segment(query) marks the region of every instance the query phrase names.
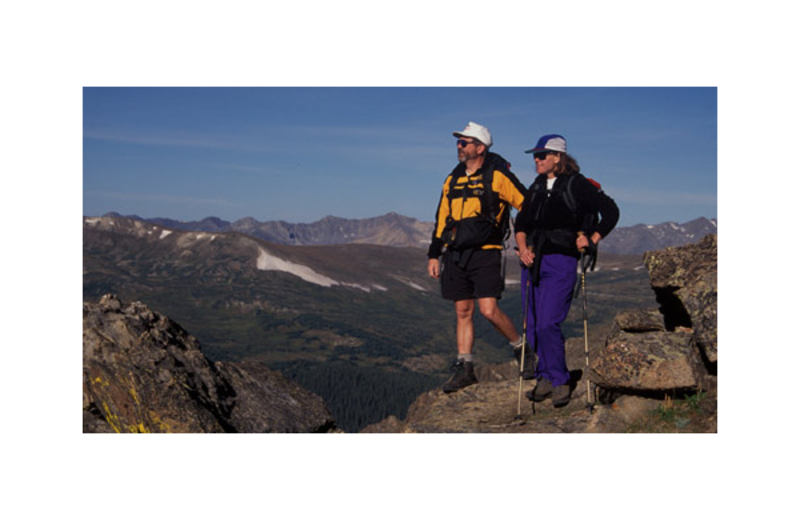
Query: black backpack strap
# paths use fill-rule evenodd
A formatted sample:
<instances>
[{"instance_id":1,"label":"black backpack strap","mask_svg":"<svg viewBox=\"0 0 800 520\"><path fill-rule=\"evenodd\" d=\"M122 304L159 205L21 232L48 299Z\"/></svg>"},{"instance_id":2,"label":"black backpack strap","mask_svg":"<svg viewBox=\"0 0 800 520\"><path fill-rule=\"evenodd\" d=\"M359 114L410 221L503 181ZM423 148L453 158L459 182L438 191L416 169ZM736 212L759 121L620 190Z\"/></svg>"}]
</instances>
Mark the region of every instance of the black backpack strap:
<instances>
[{"instance_id":1,"label":"black backpack strap","mask_svg":"<svg viewBox=\"0 0 800 520\"><path fill-rule=\"evenodd\" d=\"M546 181L541 175L535 178L534 182L529 189L528 198L532 207L536 208L536 212L532 216L532 220L535 222L540 222L542 218L542 214L544 207L544 201L536 200L547 196Z\"/></svg>"},{"instance_id":2,"label":"black backpack strap","mask_svg":"<svg viewBox=\"0 0 800 520\"><path fill-rule=\"evenodd\" d=\"M490 218L494 221L496 221L497 214L496 213L497 209L496 198L493 191L494 168L491 165L482 175L483 192L481 195L481 199L482 213Z\"/></svg>"},{"instance_id":3,"label":"black backpack strap","mask_svg":"<svg viewBox=\"0 0 800 520\"><path fill-rule=\"evenodd\" d=\"M566 175L565 182L561 193L563 201L574 217L577 221L578 209L578 205L574 193L573 184L577 174Z\"/></svg>"},{"instance_id":4,"label":"black backpack strap","mask_svg":"<svg viewBox=\"0 0 800 520\"><path fill-rule=\"evenodd\" d=\"M597 224L598 216L596 212L587 211L580 208L575 194L575 183L577 178L580 177L600 192L599 184L588 179L579 173L574 173L569 175L564 176L563 181L556 183L553 190L553 194L559 196L572 215L575 224L580 230L588 232L592 231Z\"/></svg>"}]
</instances>

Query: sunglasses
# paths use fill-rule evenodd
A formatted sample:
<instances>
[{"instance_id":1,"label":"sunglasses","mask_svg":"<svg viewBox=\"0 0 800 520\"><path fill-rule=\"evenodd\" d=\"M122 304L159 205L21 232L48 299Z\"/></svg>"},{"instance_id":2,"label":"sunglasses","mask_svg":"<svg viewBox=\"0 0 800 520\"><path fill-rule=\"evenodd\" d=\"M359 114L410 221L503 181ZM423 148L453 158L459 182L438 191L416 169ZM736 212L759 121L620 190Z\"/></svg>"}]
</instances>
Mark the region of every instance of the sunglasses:
<instances>
[{"instance_id":1,"label":"sunglasses","mask_svg":"<svg viewBox=\"0 0 800 520\"><path fill-rule=\"evenodd\" d=\"M457 146L462 148L466 148L469 144L476 144L476 142L474 141L468 141L463 139L459 139L458 141L457 139Z\"/></svg>"},{"instance_id":2,"label":"sunglasses","mask_svg":"<svg viewBox=\"0 0 800 520\"><path fill-rule=\"evenodd\" d=\"M538 160L542 161L546 159L548 155L549 155L553 152L538 152L533 154L533 156L534 160Z\"/></svg>"}]
</instances>

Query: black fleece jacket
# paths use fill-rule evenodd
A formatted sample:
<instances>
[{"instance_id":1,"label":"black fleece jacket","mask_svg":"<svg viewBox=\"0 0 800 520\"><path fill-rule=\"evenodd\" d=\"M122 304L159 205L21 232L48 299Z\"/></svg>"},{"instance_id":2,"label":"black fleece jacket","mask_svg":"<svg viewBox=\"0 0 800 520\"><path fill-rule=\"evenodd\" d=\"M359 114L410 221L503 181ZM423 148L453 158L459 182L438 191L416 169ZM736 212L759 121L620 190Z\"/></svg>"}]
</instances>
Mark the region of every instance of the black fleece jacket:
<instances>
[{"instance_id":1,"label":"black fleece jacket","mask_svg":"<svg viewBox=\"0 0 800 520\"><path fill-rule=\"evenodd\" d=\"M525 232L529 239L539 231L568 230L576 233L581 230L589 237L596 231L604 238L613 230L619 219L619 209L613 199L579 173L573 173L576 177L572 183L571 190L577 206L577 217L572 213L562 197L551 197L546 187L546 175L539 175L529 189L524 203L515 221L515 232ZM544 244L542 254L558 253L576 257L580 254L575 247L566 247L549 241ZM566 180L565 176L558 176L552 190L559 191ZM594 223L586 215L600 214L600 220Z\"/></svg>"}]
</instances>

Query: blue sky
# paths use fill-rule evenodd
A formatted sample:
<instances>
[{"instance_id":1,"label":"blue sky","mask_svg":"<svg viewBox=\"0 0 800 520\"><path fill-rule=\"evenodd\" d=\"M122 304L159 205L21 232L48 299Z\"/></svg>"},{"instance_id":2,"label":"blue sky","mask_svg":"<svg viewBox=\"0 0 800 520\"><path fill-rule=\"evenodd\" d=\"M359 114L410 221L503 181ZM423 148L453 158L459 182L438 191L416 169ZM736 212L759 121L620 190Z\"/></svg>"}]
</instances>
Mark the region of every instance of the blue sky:
<instances>
[{"instance_id":1,"label":"blue sky","mask_svg":"<svg viewBox=\"0 0 800 520\"><path fill-rule=\"evenodd\" d=\"M526 187L535 177L531 156L523 153L544 133L562 133L568 140L569 152L578 160L584 173L598 180L621 208L620 226L717 216L717 92L715 88L486 88L473 87L269 88L85 88L83 94L83 212L93 216L110 212L195 221L213 215L230 221L249 216L261 220L311 222L328 215L350 218L373 217L392 211L422 220L432 221L442 182L457 161L454 132L473 120L490 128L495 143L491 150L504 156Z\"/></svg>"}]
</instances>

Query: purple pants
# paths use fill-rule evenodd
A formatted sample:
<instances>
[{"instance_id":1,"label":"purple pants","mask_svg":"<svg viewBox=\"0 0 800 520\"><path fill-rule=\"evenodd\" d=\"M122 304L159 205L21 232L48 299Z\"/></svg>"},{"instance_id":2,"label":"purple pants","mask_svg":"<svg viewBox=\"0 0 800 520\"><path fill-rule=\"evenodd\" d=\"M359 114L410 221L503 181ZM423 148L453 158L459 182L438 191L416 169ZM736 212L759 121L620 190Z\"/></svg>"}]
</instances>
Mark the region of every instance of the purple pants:
<instances>
[{"instance_id":1,"label":"purple pants","mask_svg":"<svg viewBox=\"0 0 800 520\"><path fill-rule=\"evenodd\" d=\"M577 277L577 258L558 254L542 255L539 284L535 287L527 287L530 271L523 267L521 276L523 313L525 308L526 287L528 290L529 301L527 308L527 340L539 356L536 377L548 379L554 387L569 383L569 372L566 364L565 341L560 325L567 318Z\"/></svg>"}]
</instances>

